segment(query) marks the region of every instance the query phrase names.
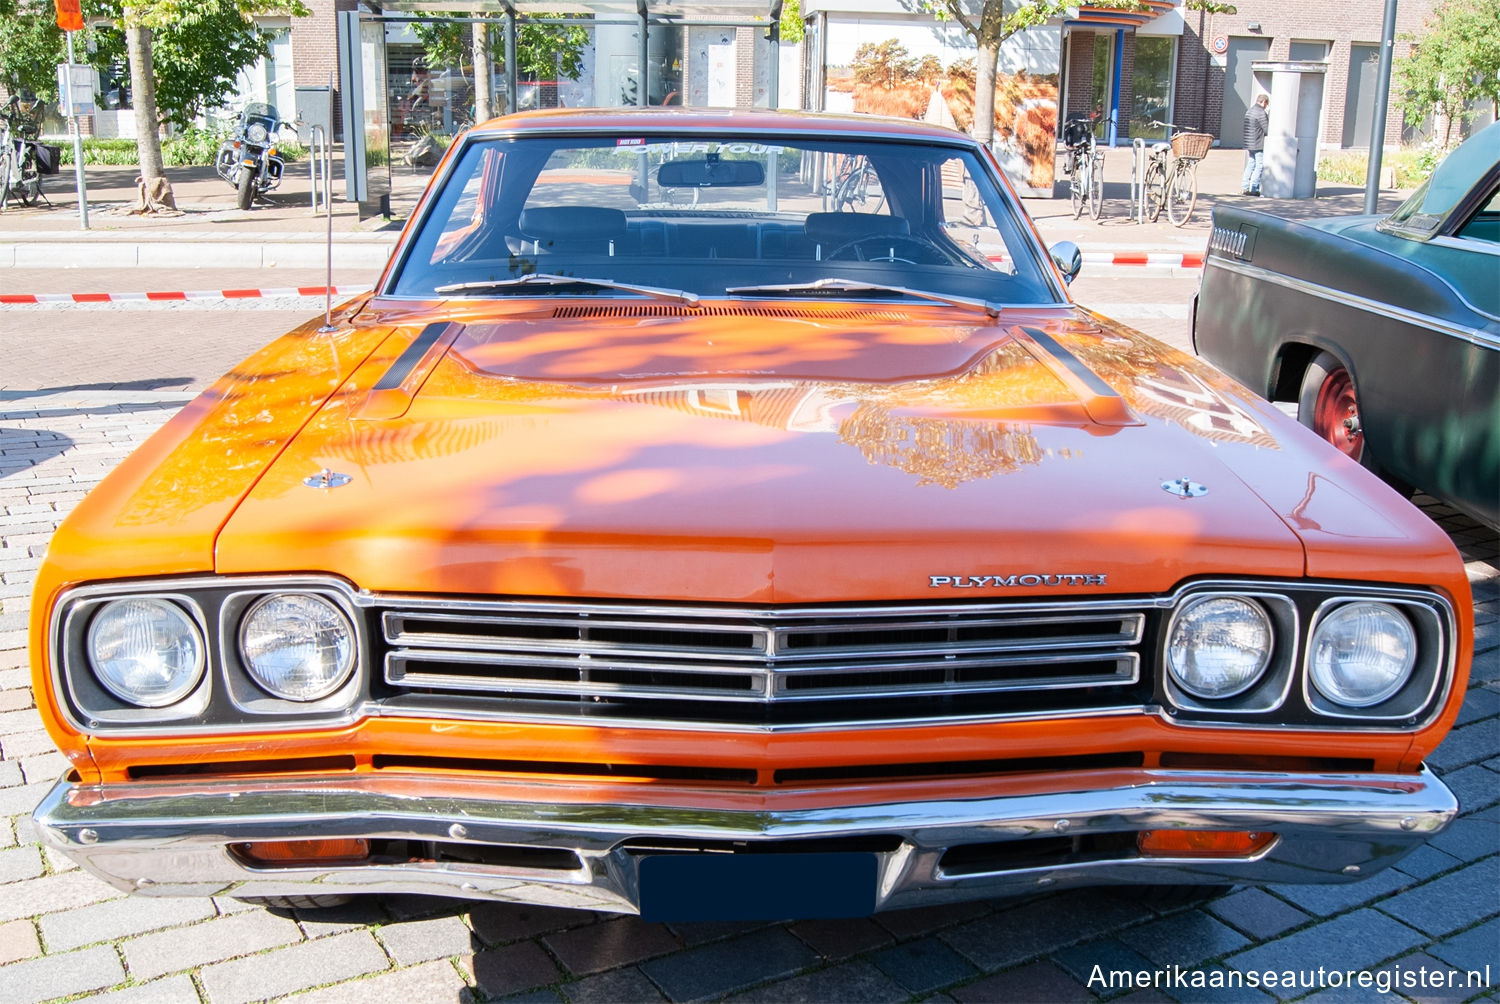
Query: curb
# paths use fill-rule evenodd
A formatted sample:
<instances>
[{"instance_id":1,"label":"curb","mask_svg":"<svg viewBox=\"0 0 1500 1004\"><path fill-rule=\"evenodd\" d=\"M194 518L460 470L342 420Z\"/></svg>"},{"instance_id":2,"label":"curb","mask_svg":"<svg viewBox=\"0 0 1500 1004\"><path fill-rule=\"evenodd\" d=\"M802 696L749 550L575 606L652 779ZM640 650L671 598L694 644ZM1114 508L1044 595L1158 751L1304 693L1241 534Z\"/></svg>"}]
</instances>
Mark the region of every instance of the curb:
<instances>
[{"instance_id":1,"label":"curb","mask_svg":"<svg viewBox=\"0 0 1500 1004\"><path fill-rule=\"evenodd\" d=\"M0 294L0 304L97 303L120 302L208 300L225 300L288 297L318 297L327 295L344 296L359 294L370 290L368 286L309 286L299 287L258 289L233 289L198 291L158 291L123 293L70 293Z\"/></svg>"}]
</instances>

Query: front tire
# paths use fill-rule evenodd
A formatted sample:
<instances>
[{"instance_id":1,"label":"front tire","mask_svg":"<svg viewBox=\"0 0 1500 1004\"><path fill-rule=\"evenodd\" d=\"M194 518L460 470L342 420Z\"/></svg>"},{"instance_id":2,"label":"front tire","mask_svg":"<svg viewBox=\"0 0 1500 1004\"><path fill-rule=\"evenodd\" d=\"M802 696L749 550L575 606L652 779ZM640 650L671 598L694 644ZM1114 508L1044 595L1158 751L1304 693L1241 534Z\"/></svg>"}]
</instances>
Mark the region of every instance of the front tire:
<instances>
[{"instance_id":1,"label":"front tire","mask_svg":"<svg viewBox=\"0 0 1500 1004\"><path fill-rule=\"evenodd\" d=\"M1368 468L1374 467L1366 446L1361 420L1357 389L1352 376L1342 362L1331 353L1321 352L1313 360L1304 374L1298 398L1298 421L1345 455Z\"/></svg>"},{"instance_id":2,"label":"front tire","mask_svg":"<svg viewBox=\"0 0 1500 1004\"><path fill-rule=\"evenodd\" d=\"M1164 165L1158 159L1148 165L1144 178L1147 218L1152 222L1159 220L1167 195L1167 180Z\"/></svg>"},{"instance_id":3,"label":"front tire","mask_svg":"<svg viewBox=\"0 0 1500 1004\"><path fill-rule=\"evenodd\" d=\"M1075 219L1081 218L1085 205L1087 190L1086 184L1087 174L1087 167L1075 156L1069 175L1071 205Z\"/></svg>"},{"instance_id":4,"label":"front tire","mask_svg":"<svg viewBox=\"0 0 1500 1004\"><path fill-rule=\"evenodd\" d=\"M237 186L237 205L240 210L250 210L255 194L255 172L250 168L242 167L239 176Z\"/></svg>"},{"instance_id":5,"label":"front tire","mask_svg":"<svg viewBox=\"0 0 1500 1004\"><path fill-rule=\"evenodd\" d=\"M1172 182L1166 200L1169 221L1176 227L1184 226L1190 219L1195 206L1197 194L1196 173L1189 165L1179 161L1173 175Z\"/></svg>"}]
</instances>

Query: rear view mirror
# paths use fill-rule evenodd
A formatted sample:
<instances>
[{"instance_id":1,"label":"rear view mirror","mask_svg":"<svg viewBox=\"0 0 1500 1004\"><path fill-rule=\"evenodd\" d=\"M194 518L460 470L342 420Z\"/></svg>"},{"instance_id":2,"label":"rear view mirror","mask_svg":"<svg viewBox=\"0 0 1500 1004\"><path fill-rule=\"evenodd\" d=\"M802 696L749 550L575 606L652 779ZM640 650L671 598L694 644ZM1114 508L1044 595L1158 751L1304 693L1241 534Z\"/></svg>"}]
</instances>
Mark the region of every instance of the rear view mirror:
<instances>
[{"instance_id":1,"label":"rear view mirror","mask_svg":"<svg viewBox=\"0 0 1500 1004\"><path fill-rule=\"evenodd\" d=\"M657 172L658 186L672 188L747 187L762 186L765 182L764 166L759 161L706 159L702 160L679 160L662 163Z\"/></svg>"}]
</instances>

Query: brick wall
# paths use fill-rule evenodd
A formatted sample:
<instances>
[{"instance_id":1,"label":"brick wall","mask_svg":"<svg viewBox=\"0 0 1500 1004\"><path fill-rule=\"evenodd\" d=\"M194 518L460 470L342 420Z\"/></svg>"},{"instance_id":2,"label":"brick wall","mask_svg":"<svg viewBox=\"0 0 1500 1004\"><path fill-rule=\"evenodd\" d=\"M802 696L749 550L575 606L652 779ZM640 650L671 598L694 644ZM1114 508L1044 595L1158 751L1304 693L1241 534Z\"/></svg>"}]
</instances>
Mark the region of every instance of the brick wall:
<instances>
[{"instance_id":1,"label":"brick wall","mask_svg":"<svg viewBox=\"0 0 1500 1004\"><path fill-rule=\"evenodd\" d=\"M735 108L754 108L755 90L755 69L754 62L756 45L755 28L749 27L735 28L736 86Z\"/></svg>"},{"instance_id":2,"label":"brick wall","mask_svg":"<svg viewBox=\"0 0 1500 1004\"><path fill-rule=\"evenodd\" d=\"M327 87L332 73L334 93L333 100L334 131L336 136L341 138L341 100L338 81L337 12L357 9L357 0L304 0L311 16L294 19L291 34L294 85L300 87Z\"/></svg>"},{"instance_id":3,"label":"brick wall","mask_svg":"<svg viewBox=\"0 0 1500 1004\"><path fill-rule=\"evenodd\" d=\"M1332 42L1325 85L1322 144L1341 145L1343 138L1346 93L1349 79L1351 44L1379 44L1384 10L1383 0L1346 0L1334 6L1287 4L1280 0L1238 0L1236 15L1185 13L1186 27L1179 46L1175 123L1219 132L1225 73L1224 67L1207 67L1210 44L1215 36L1269 38L1271 60L1287 60L1292 40ZM1398 59L1410 52L1411 43L1401 38L1402 34L1419 34L1436 6L1436 0L1411 0L1398 6L1394 55ZM1385 143L1399 144L1403 118L1394 108L1388 113ZM1250 31L1250 23L1259 23L1259 31ZM1201 115L1199 109L1203 97L1208 98Z\"/></svg>"},{"instance_id":4,"label":"brick wall","mask_svg":"<svg viewBox=\"0 0 1500 1004\"><path fill-rule=\"evenodd\" d=\"M1068 75L1065 119L1074 115L1086 115L1090 112L1089 97L1095 34L1079 31L1069 35Z\"/></svg>"},{"instance_id":5,"label":"brick wall","mask_svg":"<svg viewBox=\"0 0 1500 1004\"><path fill-rule=\"evenodd\" d=\"M1124 36L1120 61L1121 67L1119 105L1116 121L1117 135L1122 142L1128 139L1129 129L1133 106L1133 84L1136 36L1134 31L1127 31ZM1113 36L1103 36L1100 41L1107 40L1112 46L1114 41Z\"/></svg>"},{"instance_id":6,"label":"brick wall","mask_svg":"<svg viewBox=\"0 0 1500 1004\"><path fill-rule=\"evenodd\" d=\"M1213 36L1210 30L1209 15L1185 11L1184 31L1178 42L1177 65L1172 121L1174 125L1187 129L1218 134L1222 108L1225 70L1221 67L1212 66L1209 45Z\"/></svg>"}]
</instances>

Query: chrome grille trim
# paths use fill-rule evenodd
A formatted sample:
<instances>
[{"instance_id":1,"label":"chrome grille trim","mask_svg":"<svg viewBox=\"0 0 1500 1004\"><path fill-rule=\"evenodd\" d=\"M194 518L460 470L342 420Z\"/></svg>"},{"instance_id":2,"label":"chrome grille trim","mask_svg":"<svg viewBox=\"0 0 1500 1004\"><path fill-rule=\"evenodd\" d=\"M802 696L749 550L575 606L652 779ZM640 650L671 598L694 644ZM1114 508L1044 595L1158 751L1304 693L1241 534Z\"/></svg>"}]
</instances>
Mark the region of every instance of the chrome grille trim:
<instances>
[{"instance_id":1,"label":"chrome grille trim","mask_svg":"<svg viewBox=\"0 0 1500 1004\"><path fill-rule=\"evenodd\" d=\"M712 717L712 707L872 701L1127 687L1140 682L1148 602L1103 604L878 606L765 610L541 602L476 602L471 606L451 601L438 605L394 603L380 611L385 683L404 691L501 699L584 709L587 702L688 702ZM898 721L921 712L886 708L883 713ZM1098 694L1084 705L1104 703Z\"/></svg>"}]
</instances>

